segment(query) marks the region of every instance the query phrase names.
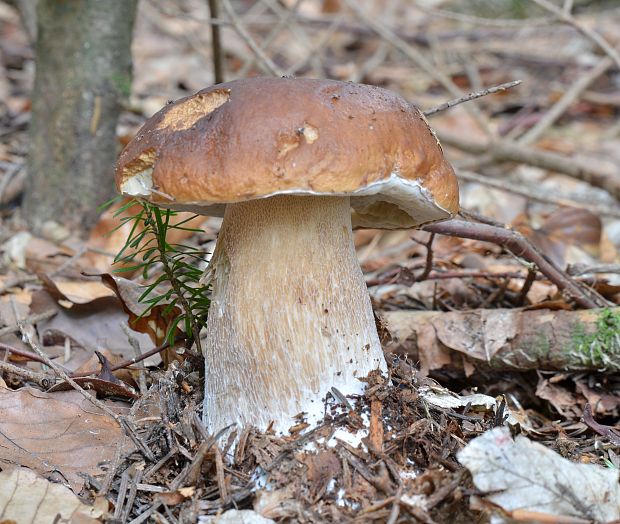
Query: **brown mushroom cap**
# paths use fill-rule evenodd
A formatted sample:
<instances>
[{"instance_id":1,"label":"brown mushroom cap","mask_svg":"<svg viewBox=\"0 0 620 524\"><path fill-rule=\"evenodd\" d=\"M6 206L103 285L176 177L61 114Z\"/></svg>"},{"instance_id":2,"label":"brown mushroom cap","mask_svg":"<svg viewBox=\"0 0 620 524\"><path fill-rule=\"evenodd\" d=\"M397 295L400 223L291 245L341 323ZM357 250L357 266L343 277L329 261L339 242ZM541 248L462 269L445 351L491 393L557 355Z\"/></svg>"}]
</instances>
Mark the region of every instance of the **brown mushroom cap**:
<instances>
[{"instance_id":1,"label":"brown mushroom cap","mask_svg":"<svg viewBox=\"0 0 620 524\"><path fill-rule=\"evenodd\" d=\"M285 194L351 196L354 227L409 227L451 217L458 209L458 185L452 168L444 158L441 147L420 111L396 94L378 87L330 80L275 78L250 78L213 86L168 105L150 118L121 154L116 171L116 183L120 193L140 196L167 207L198 210L202 214L220 215L225 204Z\"/></svg>"}]
</instances>

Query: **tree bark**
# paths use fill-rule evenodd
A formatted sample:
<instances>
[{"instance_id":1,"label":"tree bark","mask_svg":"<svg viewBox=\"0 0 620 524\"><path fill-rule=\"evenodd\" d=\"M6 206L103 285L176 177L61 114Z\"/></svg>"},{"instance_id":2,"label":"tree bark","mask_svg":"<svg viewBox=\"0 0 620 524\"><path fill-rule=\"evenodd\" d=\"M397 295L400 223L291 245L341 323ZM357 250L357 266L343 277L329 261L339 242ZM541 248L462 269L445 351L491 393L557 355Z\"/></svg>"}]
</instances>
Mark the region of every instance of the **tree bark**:
<instances>
[{"instance_id":1,"label":"tree bark","mask_svg":"<svg viewBox=\"0 0 620 524\"><path fill-rule=\"evenodd\" d=\"M392 339L384 345L386 350L395 354L406 355L419 364L423 374L436 370L446 370L469 375L477 369L488 369L522 371L534 369L553 371L583 371L620 372L620 330L620 308L568 311L503 309L442 312L432 311L404 311L382 312L380 316Z\"/></svg>"},{"instance_id":2,"label":"tree bark","mask_svg":"<svg viewBox=\"0 0 620 524\"><path fill-rule=\"evenodd\" d=\"M34 231L40 230L45 223L53 221L74 229L85 231L94 224L99 214L97 208L113 194L113 166L117 151L116 126L121 109L131 90L131 38L137 0L39 0L37 10L36 78L32 100L31 141L28 163L28 177L23 208L26 219Z\"/></svg>"}]
</instances>

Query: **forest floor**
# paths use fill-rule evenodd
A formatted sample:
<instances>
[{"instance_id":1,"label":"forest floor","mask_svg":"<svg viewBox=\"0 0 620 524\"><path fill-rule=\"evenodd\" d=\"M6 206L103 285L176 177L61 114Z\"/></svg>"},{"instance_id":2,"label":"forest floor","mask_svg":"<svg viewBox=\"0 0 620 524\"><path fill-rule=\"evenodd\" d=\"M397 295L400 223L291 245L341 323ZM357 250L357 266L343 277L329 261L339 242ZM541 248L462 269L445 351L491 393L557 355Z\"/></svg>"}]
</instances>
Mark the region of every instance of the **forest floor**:
<instances>
[{"instance_id":1,"label":"forest floor","mask_svg":"<svg viewBox=\"0 0 620 524\"><path fill-rule=\"evenodd\" d=\"M51 522L57 512L72 522L356 522L498 522L605 523L620 521L620 255L620 9L611 2L565 2L567 10L545 0L472 3L465 11L461 2L391 0L384 2L263 0L220 3L235 10L221 13L226 80L260 74L326 77L375 84L394 90L425 111L460 179L462 210L454 230L356 231L356 244L390 366L388 375L371 374L363 398L325 398L325 419L317 427L294 426L286 436L244 428L225 441L207 433L201 423L200 361L189 351L166 348L142 360L139 355L163 344L161 310L154 310L136 324L145 307L138 299L147 283L140 274L115 273L114 257L125 244L127 231L109 209L86 239L56 223L37 237L25 228L20 206L26 177L30 99L35 56L15 10L0 2L0 398L0 522ZM119 147L127 143L146 119L172 99L186 96L214 82L207 4L204 0L142 1L135 28L133 96L119 123ZM212 252L220 219L194 220L201 233L175 231L174 241ZM520 84L447 109L442 103L518 79ZM34 499L49 507L49 519L23 516Z\"/></svg>"}]
</instances>

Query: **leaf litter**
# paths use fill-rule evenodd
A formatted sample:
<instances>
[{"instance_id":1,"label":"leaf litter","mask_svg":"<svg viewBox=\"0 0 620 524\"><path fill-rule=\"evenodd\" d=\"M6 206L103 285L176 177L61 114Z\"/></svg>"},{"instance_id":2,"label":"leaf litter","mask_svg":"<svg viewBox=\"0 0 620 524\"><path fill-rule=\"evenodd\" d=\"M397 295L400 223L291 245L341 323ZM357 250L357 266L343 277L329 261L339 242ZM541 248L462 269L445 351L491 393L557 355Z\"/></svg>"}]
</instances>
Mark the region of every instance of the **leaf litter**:
<instances>
[{"instance_id":1,"label":"leaf litter","mask_svg":"<svg viewBox=\"0 0 620 524\"><path fill-rule=\"evenodd\" d=\"M9 463L26 463L41 474L79 490L86 501L106 499L108 517L127 522L160 518L191 522L262 520L313 522L476 522L492 514L519 521L533 520L538 509L513 508L515 482L505 482L504 507L478 482L477 471L466 472L459 459L474 451L490 466L490 440L504 423L512 433L502 432L502 450L517 448L524 455L501 466L509 481L519 474L538 475L537 460L546 460L550 470L580 476L557 457L590 464L593 478L610 497L595 508L614 511L614 474L619 465L616 432L620 380L599 349L606 336L598 329L602 311L580 311L538 272L531 280L529 268L516 255L488 242L436 236L430 244L428 232L358 232L357 245L385 340L402 359L393 361L390 377L369 377L369 392L362 399L327 399L326 419L317 429L296 425L289 436L241 430L234 444L205 434L199 421L202 388L195 364L182 357L166 359L165 370L133 364L124 379L129 382L147 374L151 389L123 413L149 455L135 441L120 453L111 430L98 457L87 457L89 447L99 442L86 430L75 457L95 459L79 473L65 463L72 452L44 438L62 468L49 470L23 451L8 446ZM106 214L86 245L62 229L48 230L42 239L20 229L11 206L1 208L6 227L1 234L3 274L0 278L0 342L25 352L30 347L19 339L18 319L39 335L46 353L71 371L101 371L93 352L100 350L112 364L137 356L122 328L136 311L134 283L121 282L115 297L81 273L109 273L111 259L124 243L123 235L100 235L111 230ZM617 265L620 228L609 194L573 178L534 166L498 164L486 173L489 183L463 183L464 207L519 230L549 256L572 271L580 285L598 291L612 306L620 302ZM599 57L587 45L574 54L572 29L553 26L521 27L520 50L514 49L514 30L458 27L439 15L428 19L424 30L401 36L459 58L450 77L460 85L501 83L514 72L498 65L499 58L535 79L554 70L555 85L546 93L535 80L500 96L483 98L480 105L502 138L537 121L555 101L562 85ZM121 141L129 138L145 117L167 101L210 84L209 69L191 49L207 49L205 21L192 17L199 2L185 1L182 8L142 2L137 33L134 110L120 121ZM319 70L314 60L303 73L361 80L395 89L424 107L446 101L437 81L403 63L400 54L387 52L377 68L364 66L380 44L359 21L350 18L325 41ZM597 155L617 155L617 133L599 141L600 130L617 117L617 102L613 102L613 74L583 94L559 126L537 143L540 148L586 159L593 166L608 162ZM2 43L9 83L0 75L9 113L2 113L0 159L11 168L23 160L29 100L23 86L33 54L18 31L16 17L0 9L0 21L13 37ZM31 428L43 422L50 435L72 416L72 428L95 409L84 397L75 397L80 407L59 401L71 392L42 392L23 386L34 382L22 374L5 371L7 405L16 398L37 407L8 432L27 451ZM487 138L466 109L459 107L436 116L432 125L442 133L459 128L462 135L482 141ZM300 2L304 15L318 18L303 30L319 38L324 6L331 4L343 15L341 2ZM157 343L167 325L152 318L142 333L130 332L142 352ZM283 62L304 61L303 49L289 38L275 39L271 51ZM1 358L25 372L48 373L41 363L0 347ZM609 37L618 23L615 16L594 16L584 9L583 19ZM244 43L231 31L226 42L233 66L245 68ZM488 185L505 179L526 190L527 198ZM568 347L582 367L558 372ZM17 175L1 196L2 206L15 200ZM412 8L403 12L402 27L420 26ZM571 205L608 208L604 220ZM560 522L562 507L546 507L546 516ZM448 146L446 150L458 162L473 159ZM474 51L477 60L463 69L460 57ZM551 196L570 207L558 207L535 199ZM111 429L117 422L102 415L97 424ZM199 242L214 240L217 220ZM105 406L117 405L96 387ZM558 484L545 480L538 485L557 491ZM544 455L535 440L559 455ZM551 38L558 54L544 53ZM581 519L606 519L593 511ZM250 28L256 36L266 24Z\"/></svg>"}]
</instances>

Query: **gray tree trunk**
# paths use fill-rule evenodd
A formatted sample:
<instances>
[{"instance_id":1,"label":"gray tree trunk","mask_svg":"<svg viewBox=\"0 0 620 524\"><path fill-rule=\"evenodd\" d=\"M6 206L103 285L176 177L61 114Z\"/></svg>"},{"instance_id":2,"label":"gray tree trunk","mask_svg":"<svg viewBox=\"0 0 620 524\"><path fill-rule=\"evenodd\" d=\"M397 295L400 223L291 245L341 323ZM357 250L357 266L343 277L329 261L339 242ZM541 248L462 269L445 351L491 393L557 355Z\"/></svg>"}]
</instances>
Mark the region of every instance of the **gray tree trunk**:
<instances>
[{"instance_id":1,"label":"gray tree trunk","mask_svg":"<svg viewBox=\"0 0 620 524\"><path fill-rule=\"evenodd\" d=\"M113 169L117 151L116 124L123 104L129 96L131 85L131 39L137 0L39 0L37 7L36 77L32 101L31 139L28 163L28 177L23 207L24 217L35 232L47 222L54 221L75 230L86 231L98 218L97 207L113 195Z\"/></svg>"}]
</instances>

